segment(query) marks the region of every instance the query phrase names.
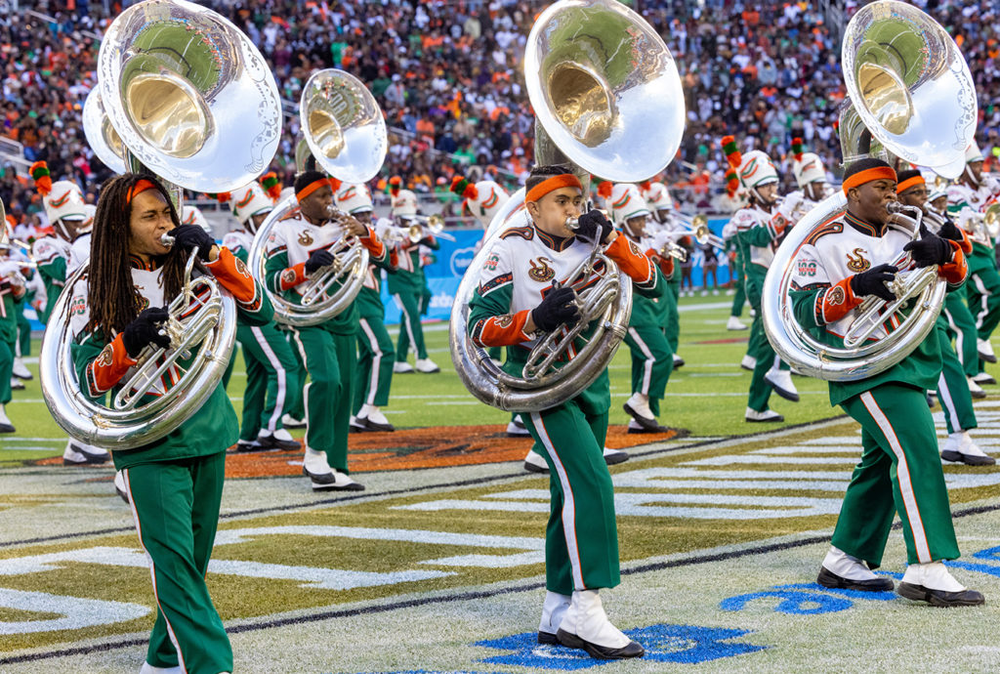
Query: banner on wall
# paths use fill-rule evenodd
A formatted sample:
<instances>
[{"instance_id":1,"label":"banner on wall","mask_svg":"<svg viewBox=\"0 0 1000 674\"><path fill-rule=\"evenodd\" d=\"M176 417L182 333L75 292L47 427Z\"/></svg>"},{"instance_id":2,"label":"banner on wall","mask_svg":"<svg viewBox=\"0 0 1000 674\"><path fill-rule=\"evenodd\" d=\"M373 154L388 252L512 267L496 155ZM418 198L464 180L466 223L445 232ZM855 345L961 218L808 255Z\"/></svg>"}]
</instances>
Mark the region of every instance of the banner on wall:
<instances>
[{"instance_id":1,"label":"banner on wall","mask_svg":"<svg viewBox=\"0 0 1000 674\"><path fill-rule=\"evenodd\" d=\"M483 230L479 229L449 230L448 234L454 237L455 241L439 238L440 249L433 252L434 262L424 268L430 292L430 299L427 312L422 318L426 321L448 321L460 281L475 255L476 247L483 235ZM703 251L696 250L692 256L691 287L701 290L704 285L703 274L705 259ZM399 324L401 311L396 301L388 295L386 284L382 283L382 298L385 309L386 324ZM729 256L717 251L716 285L721 286L730 282ZM713 218L707 223L714 234L720 235L729 218Z\"/></svg>"}]
</instances>

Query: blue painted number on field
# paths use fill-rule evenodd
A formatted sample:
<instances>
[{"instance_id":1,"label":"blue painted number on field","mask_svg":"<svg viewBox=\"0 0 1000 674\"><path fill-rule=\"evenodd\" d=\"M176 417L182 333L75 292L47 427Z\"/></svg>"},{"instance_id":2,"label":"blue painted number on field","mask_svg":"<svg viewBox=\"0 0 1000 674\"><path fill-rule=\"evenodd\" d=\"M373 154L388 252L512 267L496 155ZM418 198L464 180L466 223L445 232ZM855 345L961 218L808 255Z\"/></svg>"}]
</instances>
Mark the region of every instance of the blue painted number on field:
<instances>
[{"instance_id":1,"label":"blue painted number on field","mask_svg":"<svg viewBox=\"0 0 1000 674\"><path fill-rule=\"evenodd\" d=\"M741 611L750 603L759 599L780 599L773 609L777 612L796 615L813 615L843 611L853 606L853 600L861 599L879 601L889 601L895 598L894 592L864 592L852 590L827 588L815 583L780 585L766 591L739 595L727 598L720 603L720 609L728 611Z\"/></svg>"},{"instance_id":2,"label":"blue painted number on field","mask_svg":"<svg viewBox=\"0 0 1000 674\"><path fill-rule=\"evenodd\" d=\"M694 664L759 651L766 647L745 643L731 643L727 641L749 634L747 630L678 625L668 625L662 624L625 631L627 635L645 647L645 661ZM483 663L509 665L558 670L573 670L589 668L606 664L611 661L594 660L585 651L557 646L541 645L536 642L536 633L530 632L492 640L479 641L475 645L513 652L483 659Z\"/></svg>"}]
</instances>

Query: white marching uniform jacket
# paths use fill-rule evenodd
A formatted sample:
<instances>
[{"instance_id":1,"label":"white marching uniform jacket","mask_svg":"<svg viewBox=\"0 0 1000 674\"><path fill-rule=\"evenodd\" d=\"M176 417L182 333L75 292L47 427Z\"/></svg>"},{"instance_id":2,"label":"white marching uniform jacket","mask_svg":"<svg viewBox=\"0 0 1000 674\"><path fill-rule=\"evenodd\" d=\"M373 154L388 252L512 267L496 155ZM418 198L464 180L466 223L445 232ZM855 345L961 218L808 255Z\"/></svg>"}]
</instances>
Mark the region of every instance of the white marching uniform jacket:
<instances>
[{"instance_id":1,"label":"white marching uniform jacket","mask_svg":"<svg viewBox=\"0 0 1000 674\"><path fill-rule=\"evenodd\" d=\"M1000 196L1000 181L990 176L983 176L980 186L975 189L965 184L957 184L949 185L947 189L948 212L957 220L957 224L968 232L972 241L985 246L991 247L995 244L984 231L977 231L970 222L971 215L981 213L996 199Z\"/></svg>"},{"instance_id":2,"label":"white marching uniform jacket","mask_svg":"<svg viewBox=\"0 0 1000 674\"><path fill-rule=\"evenodd\" d=\"M730 223L735 226L735 234L740 237L743 244L744 264L753 264L766 269L772 264L774 252L779 244L780 229L776 226L779 218L784 219L780 213L770 213L754 205L742 208L734 214Z\"/></svg>"}]
</instances>

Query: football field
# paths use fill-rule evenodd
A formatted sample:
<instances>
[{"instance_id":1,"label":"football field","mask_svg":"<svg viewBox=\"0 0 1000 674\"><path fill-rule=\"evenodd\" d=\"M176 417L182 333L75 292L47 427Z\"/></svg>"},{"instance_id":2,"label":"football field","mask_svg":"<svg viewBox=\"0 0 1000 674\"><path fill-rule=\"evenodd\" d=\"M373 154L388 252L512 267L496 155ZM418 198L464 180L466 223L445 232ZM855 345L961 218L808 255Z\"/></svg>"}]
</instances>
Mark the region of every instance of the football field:
<instances>
[{"instance_id":1,"label":"football field","mask_svg":"<svg viewBox=\"0 0 1000 674\"><path fill-rule=\"evenodd\" d=\"M544 593L544 529L548 511L548 480L521 468L530 440L506 438L507 415L478 403L464 391L450 363L445 325L426 325L431 356L444 370L439 375L395 375L387 414L397 433L351 435L351 472L368 490L346 494L314 494L301 474L301 452L229 455L221 524L206 580L233 643L236 672L343 673L380 672L863 672L994 672L1000 670L1000 643L996 638L1000 582L1000 468L946 465L945 472L963 558L950 564L953 575L988 598L983 608L937 609L915 604L891 594L828 590L815 583L850 473L860 453L860 427L829 406L824 382L796 377L802 400L794 405L773 395L770 406L786 416L785 424L756 425L743 422L750 374L737 366L746 349L747 332L726 332L729 296L682 298L681 353L687 364L671 376L661 422L692 431L689 437L626 435L621 406L630 394L628 349L621 348L612 363L611 447L628 448L631 460L613 467L622 562L622 585L601 592L610 619L647 648L642 661L602 663L574 650L537 645L534 640ZM60 459L66 439L45 410L36 378L6 408L19 433L0 439L0 672L137 673L155 613L149 573L127 506L114 494L112 467L64 467ZM990 454L1000 453L1000 389L990 386L988 399L977 401L977 442ZM900 529L893 530L880 572L899 579L906 554ZM228 388L238 412L244 379L240 359ZM933 409L941 437L946 434L939 406Z\"/></svg>"}]
</instances>

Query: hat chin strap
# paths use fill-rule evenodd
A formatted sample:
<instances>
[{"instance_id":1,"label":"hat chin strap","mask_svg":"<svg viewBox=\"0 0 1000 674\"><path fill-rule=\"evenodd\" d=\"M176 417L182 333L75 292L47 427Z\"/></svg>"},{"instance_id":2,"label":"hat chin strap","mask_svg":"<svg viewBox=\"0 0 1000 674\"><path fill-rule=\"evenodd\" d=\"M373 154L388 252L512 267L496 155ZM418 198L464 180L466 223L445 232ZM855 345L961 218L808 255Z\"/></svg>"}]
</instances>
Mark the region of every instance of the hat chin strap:
<instances>
[{"instance_id":1,"label":"hat chin strap","mask_svg":"<svg viewBox=\"0 0 1000 674\"><path fill-rule=\"evenodd\" d=\"M747 188L750 193L751 197L760 205L768 209L773 205L773 202L768 202L761 196L756 187L751 187Z\"/></svg>"},{"instance_id":2,"label":"hat chin strap","mask_svg":"<svg viewBox=\"0 0 1000 674\"><path fill-rule=\"evenodd\" d=\"M977 180L974 174L971 169L970 165L967 163L964 169L964 174L968 179L972 187L979 188L981 184L979 180Z\"/></svg>"},{"instance_id":3,"label":"hat chin strap","mask_svg":"<svg viewBox=\"0 0 1000 674\"><path fill-rule=\"evenodd\" d=\"M75 236L71 236L70 230L68 228L65 221L61 218L53 222L53 229L60 237L69 242L74 240Z\"/></svg>"}]
</instances>

